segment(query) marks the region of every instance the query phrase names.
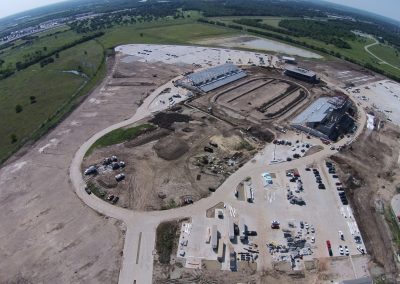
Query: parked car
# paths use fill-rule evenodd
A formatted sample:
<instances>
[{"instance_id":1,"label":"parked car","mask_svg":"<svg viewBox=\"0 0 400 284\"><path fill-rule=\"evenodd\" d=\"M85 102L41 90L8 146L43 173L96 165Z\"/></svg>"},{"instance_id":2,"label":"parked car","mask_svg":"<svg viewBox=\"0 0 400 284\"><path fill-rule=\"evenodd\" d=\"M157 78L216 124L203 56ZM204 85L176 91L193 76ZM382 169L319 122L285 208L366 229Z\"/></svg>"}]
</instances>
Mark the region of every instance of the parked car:
<instances>
[{"instance_id":1,"label":"parked car","mask_svg":"<svg viewBox=\"0 0 400 284\"><path fill-rule=\"evenodd\" d=\"M113 204L116 204L118 202L119 198L118 196L115 196L112 201Z\"/></svg>"},{"instance_id":2,"label":"parked car","mask_svg":"<svg viewBox=\"0 0 400 284\"><path fill-rule=\"evenodd\" d=\"M257 236L257 232L255 231L246 231L246 235L249 236Z\"/></svg>"},{"instance_id":3,"label":"parked car","mask_svg":"<svg viewBox=\"0 0 400 284\"><path fill-rule=\"evenodd\" d=\"M117 175L116 174L115 178L117 182L121 181L125 179L125 175L122 173L121 173Z\"/></svg>"},{"instance_id":4,"label":"parked car","mask_svg":"<svg viewBox=\"0 0 400 284\"><path fill-rule=\"evenodd\" d=\"M338 247L339 253L340 255L344 255L344 250L342 245L339 245L339 249Z\"/></svg>"},{"instance_id":5,"label":"parked car","mask_svg":"<svg viewBox=\"0 0 400 284\"><path fill-rule=\"evenodd\" d=\"M318 186L319 189L326 189L325 185L322 183L321 182Z\"/></svg>"},{"instance_id":6,"label":"parked car","mask_svg":"<svg viewBox=\"0 0 400 284\"><path fill-rule=\"evenodd\" d=\"M97 173L97 169L96 166L93 165L89 167L84 171L84 175L88 175L95 174Z\"/></svg>"}]
</instances>

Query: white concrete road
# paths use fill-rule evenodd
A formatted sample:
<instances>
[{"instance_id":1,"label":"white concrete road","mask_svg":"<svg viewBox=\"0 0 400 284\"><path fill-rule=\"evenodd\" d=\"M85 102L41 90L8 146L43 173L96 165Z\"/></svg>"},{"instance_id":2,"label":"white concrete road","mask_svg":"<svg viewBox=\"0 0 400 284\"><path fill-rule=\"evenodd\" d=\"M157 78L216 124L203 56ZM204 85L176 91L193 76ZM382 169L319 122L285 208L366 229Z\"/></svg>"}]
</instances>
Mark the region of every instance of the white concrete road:
<instances>
[{"instance_id":1,"label":"white concrete road","mask_svg":"<svg viewBox=\"0 0 400 284\"><path fill-rule=\"evenodd\" d=\"M304 165L318 162L332 155L334 152L327 147L323 150L312 155L286 163L269 165L265 158L259 153L255 163L250 161L227 179L215 193L208 197L200 200L194 204L166 211L141 212L129 210L112 205L100 199L93 195L89 195L84 191L85 185L81 171L81 164L85 154L92 144L101 137L111 131L134 123L150 115L154 107L150 105L164 89L171 86L171 81L155 90L144 102L137 110L135 114L129 119L113 125L99 132L94 135L82 145L76 153L70 167L70 178L77 194L82 200L86 204L96 211L107 216L123 221L127 227L125 243L123 253L123 260L119 278L119 283L127 284L138 283L136 284L152 283L153 261L153 256L155 241L155 233L157 225L164 221L179 218L198 216L205 213L206 210L219 202L224 202L233 196L232 189L248 175L257 180L264 171L277 172L289 168L304 167ZM357 137L362 131L366 122L366 116L364 111L360 109L359 126L355 137ZM346 138L337 143L336 147L350 142L350 139ZM159 105L162 108L167 106Z\"/></svg>"}]
</instances>

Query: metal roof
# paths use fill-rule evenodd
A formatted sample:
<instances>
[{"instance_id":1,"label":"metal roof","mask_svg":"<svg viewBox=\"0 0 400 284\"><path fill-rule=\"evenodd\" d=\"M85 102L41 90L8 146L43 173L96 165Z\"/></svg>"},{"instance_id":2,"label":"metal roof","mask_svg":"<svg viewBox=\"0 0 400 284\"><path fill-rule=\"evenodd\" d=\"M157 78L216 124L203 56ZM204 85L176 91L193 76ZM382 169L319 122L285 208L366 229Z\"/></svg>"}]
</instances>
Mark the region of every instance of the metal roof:
<instances>
[{"instance_id":1,"label":"metal roof","mask_svg":"<svg viewBox=\"0 0 400 284\"><path fill-rule=\"evenodd\" d=\"M289 71L303 75L310 77L312 77L316 75L315 72L312 71L307 69L295 66L286 66L285 70Z\"/></svg>"},{"instance_id":2,"label":"metal roof","mask_svg":"<svg viewBox=\"0 0 400 284\"><path fill-rule=\"evenodd\" d=\"M228 63L222 65L210 68L191 74L187 76L193 83L195 86L201 85L227 75L233 73L243 72L243 71L233 64Z\"/></svg>"},{"instance_id":3,"label":"metal roof","mask_svg":"<svg viewBox=\"0 0 400 284\"><path fill-rule=\"evenodd\" d=\"M248 75L243 71L240 71L240 72L230 76L214 81L210 83L205 84L200 87L201 90L205 92L208 92L217 88L225 85L232 82L240 79Z\"/></svg>"},{"instance_id":4,"label":"metal roof","mask_svg":"<svg viewBox=\"0 0 400 284\"><path fill-rule=\"evenodd\" d=\"M312 122L319 122L323 121L325 117L331 113L336 107L336 106L332 104L332 98L330 97L323 97L316 99L312 104L296 117L294 119L291 124L304 124Z\"/></svg>"}]
</instances>

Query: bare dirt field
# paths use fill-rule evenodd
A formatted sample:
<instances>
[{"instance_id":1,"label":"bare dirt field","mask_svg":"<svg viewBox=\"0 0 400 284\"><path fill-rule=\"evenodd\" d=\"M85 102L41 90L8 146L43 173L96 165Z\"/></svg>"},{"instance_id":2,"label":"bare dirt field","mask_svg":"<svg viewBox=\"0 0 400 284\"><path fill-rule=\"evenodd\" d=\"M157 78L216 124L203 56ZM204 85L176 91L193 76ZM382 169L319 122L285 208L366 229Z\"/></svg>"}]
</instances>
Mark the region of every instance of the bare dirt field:
<instances>
[{"instance_id":1,"label":"bare dirt field","mask_svg":"<svg viewBox=\"0 0 400 284\"><path fill-rule=\"evenodd\" d=\"M299 65L307 68L316 72L321 79L339 87L345 88L352 86L359 86L368 83L370 83L381 80L385 77L357 65L341 60L333 59L326 61L302 60Z\"/></svg>"},{"instance_id":2,"label":"bare dirt field","mask_svg":"<svg viewBox=\"0 0 400 284\"><path fill-rule=\"evenodd\" d=\"M396 265L394 259L393 251L391 247L391 233L385 223L384 216L385 210L389 210L389 205L390 199L395 193L395 185L400 181L398 161L399 151L398 139L400 138L400 129L392 124L384 124L386 125L378 131L366 130L353 144L333 157L333 160L338 163L341 170L342 181L346 181L348 195L358 224L363 236L367 251L371 255L375 265L377 265L384 269L388 283L394 283L396 276Z\"/></svg>"},{"instance_id":3,"label":"bare dirt field","mask_svg":"<svg viewBox=\"0 0 400 284\"><path fill-rule=\"evenodd\" d=\"M107 77L72 114L47 135L36 143L20 151L16 156L0 169L0 204L2 211L0 218L1 228L0 239L0 278L2 283L114 283L118 282L124 236L123 226L118 222L99 215L82 203L73 190L69 180L69 167L74 154L78 148L92 135L108 126L132 116L141 100L145 96L154 88L169 81L179 72L188 71L182 66L178 67L160 64L134 63L117 65L116 70L128 76L138 74L136 79ZM109 74L113 73L113 60L109 60ZM146 83L140 86L128 86L134 81Z\"/></svg>"},{"instance_id":4,"label":"bare dirt field","mask_svg":"<svg viewBox=\"0 0 400 284\"><path fill-rule=\"evenodd\" d=\"M158 210L183 205L186 200L196 201L208 195L213 190L217 189L226 178L250 158L263 143L244 136L239 130L224 122L198 111L185 107L178 108L179 112L168 112L157 115L149 121L159 126L156 130L145 134L124 143L96 150L84 160L83 168L93 164L101 164L104 158L115 155L126 163L126 167L118 171L110 171L96 176L91 179L105 191L107 195L119 196L118 205L124 207L137 210ZM118 172L124 172L126 176L125 181L117 183L114 177ZM204 151L207 146L209 151Z\"/></svg>"}]
</instances>

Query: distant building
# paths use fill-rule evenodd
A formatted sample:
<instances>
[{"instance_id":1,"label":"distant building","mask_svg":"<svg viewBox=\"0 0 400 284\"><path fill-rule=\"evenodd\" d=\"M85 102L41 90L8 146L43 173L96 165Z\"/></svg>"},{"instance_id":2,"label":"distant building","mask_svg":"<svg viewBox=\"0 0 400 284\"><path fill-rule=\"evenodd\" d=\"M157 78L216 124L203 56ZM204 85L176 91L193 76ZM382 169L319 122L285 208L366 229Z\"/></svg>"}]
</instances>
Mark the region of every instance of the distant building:
<instances>
[{"instance_id":1,"label":"distant building","mask_svg":"<svg viewBox=\"0 0 400 284\"><path fill-rule=\"evenodd\" d=\"M247 76L246 72L242 70L235 65L229 63L210 68L190 74L185 77L176 84L180 85L186 87L186 88L199 90L203 92L208 92L240 79Z\"/></svg>"},{"instance_id":2,"label":"distant building","mask_svg":"<svg viewBox=\"0 0 400 284\"><path fill-rule=\"evenodd\" d=\"M344 96L339 96L335 97L322 97L313 102L312 104L291 121L291 126L308 134L321 138L335 141L341 135L350 132L354 125L354 119L350 116L348 112L353 112L353 106L350 100Z\"/></svg>"},{"instance_id":3,"label":"distant building","mask_svg":"<svg viewBox=\"0 0 400 284\"><path fill-rule=\"evenodd\" d=\"M320 80L317 79L316 73L313 72L313 71L303 68L295 66L287 66L285 71L285 75L304 81L312 83L316 83Z\"/></svg>"}]
</instances>

